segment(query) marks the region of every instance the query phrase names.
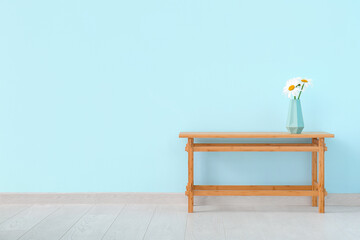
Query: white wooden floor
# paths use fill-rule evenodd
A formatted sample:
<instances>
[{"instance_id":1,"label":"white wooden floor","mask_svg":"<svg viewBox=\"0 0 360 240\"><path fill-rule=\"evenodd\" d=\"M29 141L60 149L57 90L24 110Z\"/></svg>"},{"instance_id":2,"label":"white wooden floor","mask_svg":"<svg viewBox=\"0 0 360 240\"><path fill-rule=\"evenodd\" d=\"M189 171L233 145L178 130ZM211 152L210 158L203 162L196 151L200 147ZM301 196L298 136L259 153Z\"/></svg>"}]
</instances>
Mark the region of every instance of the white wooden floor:
<instances>
[{"instance_id":1,"label":"white wooden floor","mask_svg":"<svg viewBox=\"0 0 360 240\"><path fill-rule=\"evenodd\" d=\"M43 240L73 239L78 240L124 240L151 239L155 240L188 239L254 239L258 240L263 239L323 239L328 240L333 239L360 240L360 206L326 206L327 214L318 214L317 209L310 206L300 205L291 206L271 205L267 206L246 204L247 205L204 205L195 207L196 213L188 214L186 204L127 204L72 204L60 205L56 204L46 205L16 205L4 204L0 205L0 240L22 239Z\"/></svg>"}]
</instances>

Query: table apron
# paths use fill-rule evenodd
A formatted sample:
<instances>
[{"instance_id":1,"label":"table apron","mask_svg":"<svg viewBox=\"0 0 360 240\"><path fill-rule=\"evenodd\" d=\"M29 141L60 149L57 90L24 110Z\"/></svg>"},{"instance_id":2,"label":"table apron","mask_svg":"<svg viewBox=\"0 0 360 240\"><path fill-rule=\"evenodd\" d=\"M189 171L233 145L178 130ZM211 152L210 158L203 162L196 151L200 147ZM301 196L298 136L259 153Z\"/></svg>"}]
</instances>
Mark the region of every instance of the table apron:
<instances>
[{"instance_id":1,"label":"table apron","mask_svg":"<svg viewBox=\"0 0 360 240\"><path fill-rule=\"evenodd\" d=\"M206 144L194 143L191 149L195 152L317 152L321 151L320 147L316 144L257 144L259 143L249 144ZM325 146L325 151L327 150ZM188 150L188 147L185 148Z\"/></svg>"}]
</instances>

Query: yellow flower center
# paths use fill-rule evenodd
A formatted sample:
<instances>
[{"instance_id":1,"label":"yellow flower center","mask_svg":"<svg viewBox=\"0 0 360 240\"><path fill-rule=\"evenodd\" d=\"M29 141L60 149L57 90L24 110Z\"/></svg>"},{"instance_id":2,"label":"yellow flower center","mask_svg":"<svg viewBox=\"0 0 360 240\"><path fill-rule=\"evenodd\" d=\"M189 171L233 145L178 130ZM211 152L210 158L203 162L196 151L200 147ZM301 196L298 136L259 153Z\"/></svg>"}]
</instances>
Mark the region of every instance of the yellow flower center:
<instances>
[{"instance_id":1,"label":"yellow flower center","mask_svg":"<svg viewBox=\"0 0 360 240\"><path fill-rule=\"evenodd\" d=\"M305 79L300 80L305 83L307 83L309 81Z\"/></svg>"},{"instance_id":2,"label":"yellow flower center","mask_svg":"<svg viewBox=\"0 0 360 240\"><path fill-rule=\"evenodd\" d=\"M291 91L295 89L295 87L296 86L292 85L290 86L289 86L288 90Z\"/></svg>"}]
</instances>

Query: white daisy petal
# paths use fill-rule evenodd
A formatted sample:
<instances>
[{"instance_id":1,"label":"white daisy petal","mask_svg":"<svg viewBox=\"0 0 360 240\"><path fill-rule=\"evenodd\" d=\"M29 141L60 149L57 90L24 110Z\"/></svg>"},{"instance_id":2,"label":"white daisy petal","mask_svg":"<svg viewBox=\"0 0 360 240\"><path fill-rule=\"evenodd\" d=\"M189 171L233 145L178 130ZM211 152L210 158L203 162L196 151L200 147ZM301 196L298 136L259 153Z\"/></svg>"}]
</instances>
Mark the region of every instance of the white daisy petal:
<instances>
[{"instance_id":1,"label":"white daisy petal","mask_svg":"<svg viewBox=\"0 0 360 240\"><path fill-rule=\"evenodd\" d=\"M284 94L287 94L289 98L296 97L299 95L300 91L301 82L301 78L299 77L295 78L293 78L287 81L286 85L283 89Z\"/></svg>"},{"instance_id":2,"label":"white daisy petal","mask_svg":"<svg viewBox=\"0 0 360 240\"><path fill-rule=\"evenodd\" d=\"M301 78L300 82L301 80L301 84L304 84L305 87L307 87L311 85L312 85L312 79L306 78Z\"/></svg>"}]
</instances>

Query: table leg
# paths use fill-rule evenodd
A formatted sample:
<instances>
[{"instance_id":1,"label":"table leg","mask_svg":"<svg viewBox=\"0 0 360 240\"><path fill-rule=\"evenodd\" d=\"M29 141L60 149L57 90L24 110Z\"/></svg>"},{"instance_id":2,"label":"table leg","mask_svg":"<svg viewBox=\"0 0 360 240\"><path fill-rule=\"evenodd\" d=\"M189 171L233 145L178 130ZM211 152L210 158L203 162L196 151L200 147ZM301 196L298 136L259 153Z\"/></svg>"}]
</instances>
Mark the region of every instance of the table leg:
<instances>
[{"instance_id":1,"label":"table leg","mask_svg":"<svg viewBox=\"0 0 360 240\"><path fill-rule=\"evenodd\" d=\"M193 138L189 138L188 141L187 152L188 150L188 212L191 213L193 212L194 195L193 191L194 187L194 182L193 177L194 179L193 164L193 160L194 156L193 147L194 140Z\"/></svg>"},{"instance_id":2,"label":"table leg","mask_svg":"<svg viewBox=\"0 0 360 240\"><path fill-rule=\"evenodd\" d=\"M324 181L324 155L325 149L324 142L324 138L320 138L319 141L319 182L318 186L319 196L319 213L324 213L325 211L325 200Z\"/></svg>"},{"instance_id":3,"label":"table leg","mask_svg":"<svg viewBox=\"0 0 360 240\"><path fill-rule=\"evenodd\" d=\"M316 183L318 182L317 177L317 152L312 152L312 190L315 191L316 189ZM312 206L315 207L317 206L317 196L313 196L312 199ZM318 144L318 142L316 138L313 138L312 141L313 144Z\"/></svg>"}]
</instances>

